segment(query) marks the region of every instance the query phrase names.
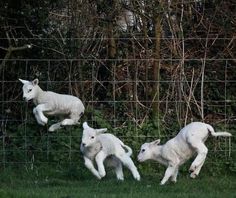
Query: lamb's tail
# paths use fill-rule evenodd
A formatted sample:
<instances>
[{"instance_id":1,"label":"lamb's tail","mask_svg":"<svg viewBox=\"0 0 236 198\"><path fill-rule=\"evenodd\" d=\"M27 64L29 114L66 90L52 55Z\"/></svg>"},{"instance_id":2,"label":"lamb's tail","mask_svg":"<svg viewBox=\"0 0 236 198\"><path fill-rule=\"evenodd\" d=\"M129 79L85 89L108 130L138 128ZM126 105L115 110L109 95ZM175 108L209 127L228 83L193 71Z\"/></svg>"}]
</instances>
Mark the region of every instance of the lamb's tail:
<instances>
[{"instance_id":1,"label":"lamb's tail","mask_svg":"<svg viewBox=\"0 0 236 198\"><path fill-rule=\"evenodd\" d=\"M129 156L131 156L133 152L131 148L123 143L124 142L120 141L121 146L127 150L126 154Z\"/></svg>"},{"instance_id":2,"label":"lamb's tail","mask_svg":"<svg viewBox=\"0 0 236 198\"><path fill-rule=\"evenodd\" d=\"M219 136L230 137L232 136L232 134L228 132L215 132L212 126L208 125L207 126L208 130L212 136L217 137Z\"/></svg>"},{"instance_id":3,"label":"lamb's tail","mask_svg":"<svg viewBox=\"0 0 236 198\"><path fill-rule=\"evenodd\" d=\"M133 152L131 148L128 146L124 144L124 145L121 146L127 149L127 153L125 153L129 156L131 156Z\"/></svg>"}]
</instances>

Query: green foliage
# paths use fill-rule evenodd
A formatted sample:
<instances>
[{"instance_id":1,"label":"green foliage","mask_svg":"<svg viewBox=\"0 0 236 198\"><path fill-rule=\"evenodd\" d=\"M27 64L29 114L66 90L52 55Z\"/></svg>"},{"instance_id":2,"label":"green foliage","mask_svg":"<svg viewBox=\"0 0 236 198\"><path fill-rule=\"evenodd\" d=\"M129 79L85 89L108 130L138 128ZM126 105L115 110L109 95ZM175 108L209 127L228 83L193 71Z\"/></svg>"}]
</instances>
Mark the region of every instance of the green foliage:
<instances>
[{"instance_id":1,"label":"green foliage","mask_svg":"<svg viewBox=\"0 0 236 198\"><path fill-rule=\"evenodd\" d=\"M62 128L56 132L48 132L47 127L38 126L34 118L29 115L29 119L25 124L21 124L16 127L14 125L8 128L4 148L1 153L2 157L2 165L8 166L21 167L22 162L28 170L36 171L40 170L45 166L51 167L53 166L66 177L72 178L85 177L80 174L80 169L85 169L80 151L80 146L82 131L82 127L81 125ZM125 126L113 128L110 122L106 120L106 119L101 111L88 108L86 113L81 122L93 119L92 123L94 128L108 128L108 132L114 134L121 139L125 144L130 145L133 150L133 159L135 161L141 145L145 142L150 142L160 138L162 144L179 132L178 123L174 123L170 126L161 125L160 132L161 130L160 137L155 126L151 120L146 120L141 127L137 127L131 122L126 122ZM204 167L211 176L216 176L224 172L235 172L235 153L232 151L232 158L228 158L226 152L218 152L221 151L228 150L227 143L222 142L221 139L217 140L210 137L206 143L210 151L208 155L206 163ZM135 162L138 165L140 172L147 174L154 172L157 174L163 174L166 168L154 162L139 164ZM188 173L188 170L191 160L181 168L181 172L184 174ZM49 125L52 124L50 120Z\"/></svg>"}]
</instances>

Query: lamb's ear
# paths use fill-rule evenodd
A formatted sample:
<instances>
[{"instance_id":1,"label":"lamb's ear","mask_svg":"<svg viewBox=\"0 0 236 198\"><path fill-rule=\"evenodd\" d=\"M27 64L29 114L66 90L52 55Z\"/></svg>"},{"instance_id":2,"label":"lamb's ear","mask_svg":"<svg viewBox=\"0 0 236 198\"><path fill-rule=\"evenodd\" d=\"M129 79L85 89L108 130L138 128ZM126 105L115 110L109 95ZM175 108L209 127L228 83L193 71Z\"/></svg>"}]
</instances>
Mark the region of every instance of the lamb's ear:
<instances>
[{"instance_id":1,"label":"lamb's ear","mask_svg":"<svg viewBox=\"0 0 236 198\"><path fill-rule=\"evenodd\" d=\"M158 139L150 143L152 145L158 145L160 143L160 139Z\"/></svg>"},{"instance_id":2,"label":"lamb's ear","mask_svg":"<svg viewBox=\"0 0 236 198\"><path fill-rule=\"evenodd\" d=\"M107 128L103 128L101 129L96 129L96 133L99 134L103 133L107 131Z\"/></svg>"},{"instance_id":3,"label":"lamb's ear","mask_svg":"<svg viewBox=\"0 0 236 198\"><path fill-rule=\"evenodd\" d=\"M39 84L39 80L38 79L34 79L32 82L33 85L38 85Z\"/></svg>"},{"instance_id":4,"label":"lamb's ear","mask_svg":"<svg viewBox=\"0 0 236 198\"><path fill-rule=\"evenodd\" d=\"M20 79L18 80L20 81L24 84L29 83L29 81Z\"/></svg>"},{"instance_id":5,"label":"lamb's ear","mask_svg":"<svg viewBox=\"0 0 236 198\"><path fill-rule=\"evenodd\" d=\"M83 125L83 129L87 129L90 128L87 123L88 122L84 122Z\"/></svg>"}]
</instances>

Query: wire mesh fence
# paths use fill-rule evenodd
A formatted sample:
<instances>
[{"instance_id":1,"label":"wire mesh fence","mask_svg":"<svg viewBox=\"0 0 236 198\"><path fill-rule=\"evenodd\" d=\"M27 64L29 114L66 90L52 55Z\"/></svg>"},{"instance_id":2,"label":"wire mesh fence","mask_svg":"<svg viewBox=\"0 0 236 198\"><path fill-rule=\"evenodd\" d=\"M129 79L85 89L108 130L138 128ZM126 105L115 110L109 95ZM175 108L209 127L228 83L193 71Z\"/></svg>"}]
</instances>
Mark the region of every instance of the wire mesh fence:
<instances>
[{"instance_id":1,"label":"wire mesh fence","mask_svg":"<svg viewBox=\"0 0 236 198\"><path fill-rule=\"evenodd\" d=\"M137 53L137 47L135 55L129 55L125 58L112 59L106 58L88 57L52 59L45 58L21 59L1 59L5 62L1 72L1 118L1 139L0 162L2 167L11 166L19 166L23 164L36 165L53 164L57 165L77 163L81 161L79 148L82 130L80 125L71 127L66 127L56 132L48 132L48 126L38 126L32 112L33 106L32 102L26 103L22 98L22 85L18 79L32 80L38 77L41 89L78 96L83 102L86 108L85 114L81 121L87 121L95 127L108 127L110 131L133 147L136 153L143 142L159 138L163 139L163 143L168 139L176 135L181 128L191 121L203 121L212 125L216 131L223 130L230 132L234 135L234 130L236 125L235 106L236 99L234 91L236 87L235 68L235 59L215 57L194 58L193 54L187 58L176 58L167 53L163 58L157 59L143 55L144 52ZM217 139L210 138L210 159L207 163L223 163L228 162L236 153L234 139L221 138ZM153 80L153 64L156 60L159 64L160 75L158 80ZM134 41L138 44L144 38L134 39L118 39L121 44ZM154 104L158 104L158 117L152 118ZM195 43L196 39L187 37L185 45ZM51 117L49 123L54 123L59 117ZM212 42L222 42L223 39L213 38ZM173 40L163 39L166 45ZM42 42L52 42L46 39Z\"/></svg>"}]
</instances>

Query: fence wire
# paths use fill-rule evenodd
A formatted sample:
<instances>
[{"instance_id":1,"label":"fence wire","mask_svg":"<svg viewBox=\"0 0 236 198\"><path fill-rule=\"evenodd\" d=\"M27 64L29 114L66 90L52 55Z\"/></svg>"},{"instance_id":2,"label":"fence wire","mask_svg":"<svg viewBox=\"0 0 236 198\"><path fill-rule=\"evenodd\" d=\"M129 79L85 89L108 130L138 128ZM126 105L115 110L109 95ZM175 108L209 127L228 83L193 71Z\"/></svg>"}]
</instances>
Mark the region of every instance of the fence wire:
<instances>
[{"instance_id":1,"label":"fence wire","mask_svg":"<svg viewBox=\"0 0 236 198\"><path fill-rule=\"evenodd\" d=\"M159 81L152 80L152 62L158 59L150 58L131 58L121 59L93 58L34 59L1 59L1 62L5 61L5 65L1 72L1 115L0 119L1 125L1 139L0 162L3 167L11 165L32 164L43 164L78 163L80 154L79 147L81 136L81 126L67 127L53 133L48 131L48 126L38 126L32 112L33 106L32 102L27 103L22 100L22 85L17 78L29 80L36 78L40 79L40 85L43 89L77 96L84 102L86 109L85 116L81 121L87 121L96 127L109 124L110 128L121 139L135 145L134 151L137 152L142 142L159 138L166 140L176 135L179 130L186 124L192 121L203 121L212 125L216 131L223 130L228 131L235 135L234 131L236 118L235 113L235 98L236 80L234 75L236 59L218 58L195 58L185 59L165 58L159 59L161 66ZM219 158L215 163L224 163L236 152L234 139L220 138L212 141L209 155ZM160 115L157 119L161 127L152 132L148 131L151 119L152 105L158 102ZM149 91L157 82L159 86L159 98L155 98ZM58 117L52 117L50 123L56 121ZM205 64L205 72L202 72L203 60Z\"/></svg>"}]
</instances>

